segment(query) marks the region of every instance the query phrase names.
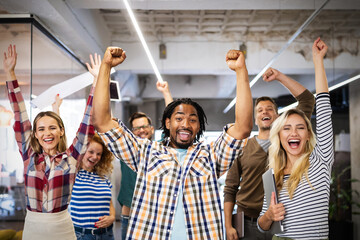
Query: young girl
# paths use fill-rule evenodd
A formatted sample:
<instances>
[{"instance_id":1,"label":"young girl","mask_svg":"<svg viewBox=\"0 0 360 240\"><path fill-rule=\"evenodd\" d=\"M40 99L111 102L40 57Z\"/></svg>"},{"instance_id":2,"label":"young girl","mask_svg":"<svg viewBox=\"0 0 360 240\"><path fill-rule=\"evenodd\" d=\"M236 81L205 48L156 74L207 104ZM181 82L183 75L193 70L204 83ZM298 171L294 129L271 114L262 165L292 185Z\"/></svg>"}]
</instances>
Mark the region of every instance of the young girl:
<instances>
[{"instance_id":1,"label":"young girl","mask_svg":"<svg viewBox=\"0 0 360 240\"><path fill-rule=\"evenodd\" d=\"M24 167L25 193L26 197L27 213L25 220L23 235L23 240L32 239L40 240L43 239L76 239L73 226L70 215L67 210L72 188L75 181L75 176L77 167L84 154L88 144L94 133L93 127L90 123L90 114L92 106L93 92L93 88L88 99L83 119L72 145L66 150L66 139L64 125L60 117L55 113L50 111L39 113L35 118L32 127L27 114L23 97L18 84L14 70L16 65L17 55L15 46L9 45L7 54L4 52L4 68L7 78L7 83L8 95L15 117L14 130L19 149L23 159Z\"/></svg>"},{"instance_id":2,"label":"young girl","mask_svg":"<svg viewBox=\"0 0 360 240\"><path fill-rule=\"evenodd\" d=\"M109 175L113 168L112 163L113 157L112 153L108 150L98 135L95 134L86 152L81 164L81 169L77 174L75 183L73 189L70 204L70 213L75 229L76 236L78 240L87 239L94 239L113 240L114 238L112 229L115 218L115 209L111 197L111 183L105 175Z\"/></svg>"},{"instance_id":3,"label":"young girl","mask_svg":"<svg viewBox=\"0 0 360 240\"><path fill-rule=\"evenodd\" d=\"M304 114L304 113L294 109L287 111L274 122L270 132L270 137L271 145L269 149L269 166L274 169L276 183L279 194L278 198L279 203L275 205L275 197L274 192L268 210L265 198L262 211L258 220L258 226L260 230L269 230L273 222L282 220L284 227L284 233L274 235L273 239L328 239L328 210L331 170L334 159L333 140L330 99L326 76L323 63L323 59L327 51L327 47L325 43L318 38L314 43L312 47L315 70L316 96L316 120L317 140L312 130L310 122Z\"/></svg>"}]
</instances>

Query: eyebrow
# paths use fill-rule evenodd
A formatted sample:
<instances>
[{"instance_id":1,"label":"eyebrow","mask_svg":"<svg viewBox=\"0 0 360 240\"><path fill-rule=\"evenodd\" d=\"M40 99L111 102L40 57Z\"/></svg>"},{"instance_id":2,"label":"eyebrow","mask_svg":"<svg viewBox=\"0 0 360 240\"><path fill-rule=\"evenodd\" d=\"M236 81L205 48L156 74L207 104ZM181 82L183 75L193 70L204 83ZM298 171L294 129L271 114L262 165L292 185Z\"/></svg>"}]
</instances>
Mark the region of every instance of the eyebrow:
<instances>
[{"instance_id":1,"label":"eyebrow","mask_svg":"<svg viewBox=\"0 0 360 240\"><path fill-rule=\"evenodd\" d=\"M54 125L50 125L47 127L58 127L58 125L52 124ZM45 128L45 126L37 126L37 128Z\"/></svg>"},{"instance_id":2,"label":"eyebrow","mask_svg":"<svg viewBox=\"0 0 360 240\"><path fill-rule=\"evenodd\" d=\"M173 113L176 115L177 114L185 115L185 113L183 112L178 111L178 112Z\"/></svg>"},{"instance_id":3,"label":"eyebrow","mask_svg":"<svg viewBox=\"0 0 360 240\"><path fill-rule=\"evenodd\" d=\"M178 114L182 115L186 115L185 114L184 112L177 111L179 112L175 112L174 115ZM194 116L198 117L199 116L195 113L191 113L190 116Z\"/></svg>"},{"instance_id":4,"label":"eyebrow","mask_svg":"<svg viewBox=\"0 0 360 240\"><path fill-rule=\"evenodd\" d=\"M297 124L294 126L305 126L307 125L300 123L302 124ZM289 126L293 126L291 124L288 124L284 125L284 127Z\"/></svg>"}]
</instances>

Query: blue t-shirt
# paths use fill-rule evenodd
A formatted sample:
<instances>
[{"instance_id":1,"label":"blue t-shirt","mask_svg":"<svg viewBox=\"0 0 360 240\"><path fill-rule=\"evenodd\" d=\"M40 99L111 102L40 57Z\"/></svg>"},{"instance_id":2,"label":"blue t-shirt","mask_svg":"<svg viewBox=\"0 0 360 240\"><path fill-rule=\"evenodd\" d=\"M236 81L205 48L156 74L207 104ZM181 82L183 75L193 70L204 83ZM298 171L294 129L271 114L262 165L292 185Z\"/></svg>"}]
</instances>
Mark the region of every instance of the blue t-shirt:
<instances>
[{"instance_id":1,"label":"blue t-shirt","mask_svg":"<svg viewBox=\"0 0 360 240\"><path fill-rule=\"evenodd\" d=\"M175 212L174 221L171 237L172 240L180 240L187 239L187 234L185 222L185 217L183 205L183 185L181 185L180 188L178 196L178 200ZM178 153L178 161L179 159L181 165L183 165L184 161L187 151L187 149L176 149Z\"/></svg>"}]
</instances>

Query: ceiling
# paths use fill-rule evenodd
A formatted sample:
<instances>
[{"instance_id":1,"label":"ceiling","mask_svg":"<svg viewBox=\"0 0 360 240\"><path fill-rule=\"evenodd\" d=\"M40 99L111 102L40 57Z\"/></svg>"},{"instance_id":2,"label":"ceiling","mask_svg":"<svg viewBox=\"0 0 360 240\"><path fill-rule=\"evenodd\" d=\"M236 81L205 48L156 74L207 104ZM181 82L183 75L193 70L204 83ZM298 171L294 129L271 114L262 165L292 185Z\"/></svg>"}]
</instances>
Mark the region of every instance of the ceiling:
<instances>
[{"instance_id":1,"label":"ceiling","mask_svg":"<svg viewBox=\"0 0 360 240\"><path fill-rule=\"evenodd\" d=\"M182 41L198 40L233 41L287 41L291 36L305 21L313 12L312 10L207 10L136 10L135 14L143 33L148 41ZM306 41L313 40L316 36L331 34L336 38L360 38L360 10L324 10L317 17L311 25L302 32L300 38ZM137 41L138 37L128 17L127 11L122 9L98 9L99 12L111 34L111 42L118 42Z\"/></svg>"},{"instance_id":2,"label":"ceiling","mask_svg":"<svg viewBox=\"0 0 360 240\"><path fill-rule=\"evenodd\" d=\"M316 0L264 0L260 1L226 0L222 1L208 0L146 0L135 0L130 2L143 33L160 71L168 82L175 97L187 96L195 98L217 98L230 99L234 97L234 75L227 67L224 61L226 50L245 44L247 52L247 65L252 80L286 43L295 32L324 1ZM108 45L122 46L127 52L128 58L118 69L134 75L136 83L129 86L135 90L132 94L137 98L161 98L155 87L155 77L133 26L121 0L66 0L62 1L50 0L0 0L0 13L32 13L60 40L84 62L88 61L88 54L94 52L103 53ZM325 7L284 52L275 61L273 66L296 79L312 90L314 89L311 50L312 42L320 35L330 46L325 65L328 70L329 81L335 83L359 72L360 16L360 2L355 0L331 0ZM280 88L276 85L269 85L259 81L252 89L254 97L265 95L276 97L287 94L287 90ZM159 46L163 42L166 46L166 59L160 59ZM120 83L129 85L120 74ZM0 33L7 30L0 27ZM197 87L189 88L189 83Z\"/></svg>"}]
</instances>

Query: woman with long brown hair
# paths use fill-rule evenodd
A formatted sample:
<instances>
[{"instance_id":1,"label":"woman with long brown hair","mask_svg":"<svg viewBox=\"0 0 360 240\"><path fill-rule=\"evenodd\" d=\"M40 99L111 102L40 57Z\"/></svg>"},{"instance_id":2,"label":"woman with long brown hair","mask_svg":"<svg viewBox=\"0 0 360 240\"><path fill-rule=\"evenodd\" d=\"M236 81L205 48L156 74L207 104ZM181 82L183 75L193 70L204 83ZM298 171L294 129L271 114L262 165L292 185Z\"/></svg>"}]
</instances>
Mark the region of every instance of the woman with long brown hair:
<instances>
[{"instance_id":1,"label":"woman with long brown hair","mask_svg":"<svg viewBox=\"0 0 360 240\"><path fill-rule=\"evenodd\" d=\"M75 239L75 234L70 215L67 210L72 188L75 181L76 170L80 162L83 157L88 144L94 134L94 129L90 122L90 113L92 108L93 90L92 89L87 102L83 119L73 142L69 148L66 148L66 140L64 124L60 117L55 113L50 111L39 113L35 118L32 127L27 114L25 104L19 85L16 79L15 70L17 55L15 46L10 45L7 52L4 56L3 64L7 79L6 83L8 91L8 95L15 117L15 121L14 126L15 136L24 165L24 170L25 190L27 210L23 234L23 239L34 239L38 240L47 239Z\"/></svg>"}]
</instances>

